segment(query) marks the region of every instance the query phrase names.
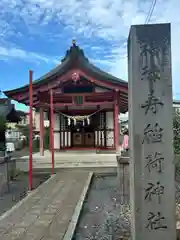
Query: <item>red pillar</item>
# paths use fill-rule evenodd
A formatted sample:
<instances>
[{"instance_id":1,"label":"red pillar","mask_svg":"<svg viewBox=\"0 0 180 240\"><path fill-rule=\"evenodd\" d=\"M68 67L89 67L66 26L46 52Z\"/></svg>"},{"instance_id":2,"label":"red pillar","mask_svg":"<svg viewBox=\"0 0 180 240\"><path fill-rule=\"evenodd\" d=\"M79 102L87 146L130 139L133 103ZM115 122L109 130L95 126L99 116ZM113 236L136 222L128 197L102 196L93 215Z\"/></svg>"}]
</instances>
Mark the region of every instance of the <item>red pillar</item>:
<instances>
[{"instance_id":1,"label":"red pillar","mask_svg":"<svg viewBox=\"0 0 180 240\"><path fill-rule=\"evenodd\" d=\"M54 116L53 101L53 93L51 89L50 91L50 144L51 148L52 160L52 176L54 173Z\"/></svg>"},{"instance_id":2,"label":"red pillar","mask_svg":"<svg viewBox=\"0 0 180 240\"><path fill-rule=\"evenodd\" d=\"M44 156L44 113L43 108L40 108L40 155L43 156Z\"/></svg>"},{"instance_id":3,"label":"red pillar","mask_svg":"<svg viewBox=\"0 0 180 240\"><path fill-rule=\"evenodd\" d=\"M48 112L49 116L49 151L51 151L51 112L49 107L49 114Z\"/></svg>"},{"instance_id":4,"label":"red pillar","mask_svg":"<svg viewBox=\"0 0 180 240\"><path fill-rule=\"evenodd\" d=\"M114 104L114 146L117 152L118 149L119 143L119 131L118 116L119 112L118 99L118 95L115 96L117 96Z\"/></svg>"},{"instance_id":5,"label":"red pillar","mask_svg":"<svg viewBox=\"0 0 180 240\"><path fill-rule=\"evenodd\" d=\"M33 73L30 69L29 74L29 100L30 104L29 119L29 189L31 192L32 188L32 163L33 159L32 158L33 144L32 140L33 136L33 88L32 83Z\"/></svg>"}]
</instances>

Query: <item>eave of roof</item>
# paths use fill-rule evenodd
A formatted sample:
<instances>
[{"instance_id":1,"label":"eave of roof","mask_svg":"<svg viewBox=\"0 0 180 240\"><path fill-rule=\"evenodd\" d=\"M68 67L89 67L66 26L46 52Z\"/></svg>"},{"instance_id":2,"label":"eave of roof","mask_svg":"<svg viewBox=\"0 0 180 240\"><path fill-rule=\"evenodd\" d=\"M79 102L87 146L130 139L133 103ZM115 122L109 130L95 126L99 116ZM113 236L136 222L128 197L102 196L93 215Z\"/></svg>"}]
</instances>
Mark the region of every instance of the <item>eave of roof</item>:
<instances>
[{"instance_id":1,"label":"eave of roof","mask_svg":"<svg viewBox=\"0 0 180 240\"><path fill-rule=\"evenodd\" d=\"M65 73L72 68L78 68L86 70L89 74L95 77L98 77L105 81L112 82L110 83L119 85L126 86L129 84L127 82L123 80L113 76L111 74L107 73L95 66L91 63L89 61L85 56L83 50L81 50L74 42L73 44L67 52L66 50L66 54L65 57L61 60L61 64L60 64L56 67L47 73L45 75L34 81L33 80L33 85L37 86L40 85L47 83L53 79L59 76L61 76ZM26 91L28 88L29 84L26 85L22 87L10 90L4 92L5 95L10 97L14 93Z\"/></svg>"}]
</instances>

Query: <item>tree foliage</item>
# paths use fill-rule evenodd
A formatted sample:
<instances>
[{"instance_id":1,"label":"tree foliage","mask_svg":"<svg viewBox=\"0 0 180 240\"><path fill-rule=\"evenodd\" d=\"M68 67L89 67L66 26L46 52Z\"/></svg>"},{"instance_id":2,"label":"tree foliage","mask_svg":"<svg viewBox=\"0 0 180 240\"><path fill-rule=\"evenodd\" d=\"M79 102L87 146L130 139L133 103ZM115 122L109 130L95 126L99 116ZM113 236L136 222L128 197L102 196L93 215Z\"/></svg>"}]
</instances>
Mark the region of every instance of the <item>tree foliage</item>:
<instances>
[{"instance_id":1,"label":"tree foliage","mask_svg":"<svg viewBox=\"0 0 180 240\"><path fill-rule=\"evenodd\" d=\"M174 140L174 151L175 155L180 155L180 112L176 112L177 113L174 113L173 120L173 124Z\"/></svg>"},{"instance_id":2,"label":"tree foliage","mask_svg":"<svg viewBox=\"0 0 180 240\"><path fill-rule=\"evenodd\" d=\"M6 119L2 116L0 116L0 151L5 151L6 143L5 142L5 138L6 124Z\"/></svg>"},{"instance_id":3,"label":"tree foliage","mask_svg":"<svg viewBox=\"0 0 180 240\"><path fill-rule=\"evenodd\" d=\"M5 131L6 129L6 118L2 116L0 116L0 129L1 131Z\"/></svg>"}]
</instances>

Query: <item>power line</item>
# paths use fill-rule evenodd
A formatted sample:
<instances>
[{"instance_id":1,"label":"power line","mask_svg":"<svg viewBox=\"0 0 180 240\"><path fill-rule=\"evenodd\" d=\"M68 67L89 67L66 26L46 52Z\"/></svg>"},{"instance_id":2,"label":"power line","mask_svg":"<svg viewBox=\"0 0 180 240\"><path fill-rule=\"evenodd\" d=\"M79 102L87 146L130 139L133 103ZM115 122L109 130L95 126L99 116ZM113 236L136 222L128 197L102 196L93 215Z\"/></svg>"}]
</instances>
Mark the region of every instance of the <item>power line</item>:
<instances>
[{"instance_id":1,"label":"power line","mask_svg":"<svg viewBox=\"0 0 180 240\"><path fill-rule=\"evenodd\" d=\"M147 23L149 16L153 6L154 2L154 0L151 2L151 5L149 9L148 13L145 20L145 25Z\"/></svg>"},{"instance_id":2,"label":"power line","mask_svg":"<svg viewBox=\"0 0 180 240\"><path fill-rule=\"evenodd\" d=\"M153 0L151 5L147 16L145 22L145 24L148 24L152 16L155 6L157 2L157 0Z\"/></svg>"}]
</instances>

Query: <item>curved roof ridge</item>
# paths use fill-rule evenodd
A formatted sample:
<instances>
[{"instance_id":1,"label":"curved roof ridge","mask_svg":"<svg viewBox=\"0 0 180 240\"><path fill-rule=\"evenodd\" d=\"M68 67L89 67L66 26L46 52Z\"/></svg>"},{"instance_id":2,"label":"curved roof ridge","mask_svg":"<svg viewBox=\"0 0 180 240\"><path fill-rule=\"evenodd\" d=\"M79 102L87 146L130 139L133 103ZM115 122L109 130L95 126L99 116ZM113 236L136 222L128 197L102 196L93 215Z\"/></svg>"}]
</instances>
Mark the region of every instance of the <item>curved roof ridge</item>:
<instances>
[{"instance_id":1,"label":"curved roof ridge","mask_svg":"<svg viewBox=\"0 0 180 240\"><path fill-rule=\"evenodd\" d=\"M111 82L117 84L121 84L125 85L129 84L127 82L108 73L95 66L93 63L89 62L88 58L85 55L83 50L78 46L77 46L75 41L73 41L72 46L66 52L65 56L57 66L50 71L45 74L41 77L34 81L33 80L33 84L38 85L44 84L50 81L56 77L61 76L69 70L75 68L80 68L81 70L85 70L89 72L89 75L91 75L96 78L98 78L105 81ZM17 91L19 92L25 90L28 86L30 84L27 84L23 86L12 90L4 91L5 95L7 95L13 93Z\"/></svg>"}]
</instances>

